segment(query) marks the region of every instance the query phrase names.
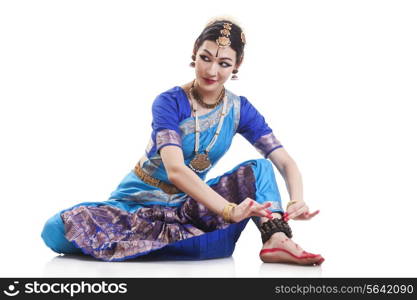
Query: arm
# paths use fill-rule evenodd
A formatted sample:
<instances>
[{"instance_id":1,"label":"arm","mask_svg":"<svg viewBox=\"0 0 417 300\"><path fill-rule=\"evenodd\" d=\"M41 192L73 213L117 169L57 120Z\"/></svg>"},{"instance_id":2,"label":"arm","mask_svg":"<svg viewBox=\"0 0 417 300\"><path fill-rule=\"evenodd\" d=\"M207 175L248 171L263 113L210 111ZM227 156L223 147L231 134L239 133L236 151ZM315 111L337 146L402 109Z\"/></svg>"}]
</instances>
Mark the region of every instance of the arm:
<instances>
[{"instance_id":1,"label":"arm","mask_svg":"<svg viewBox=\"0 0 417 300\"><path fill-rule=\"evenodd\" d=\"M290 197L290 201L303 201L303 190L302 177L296 163L283 147L276 149L269 154L268 157L273 163L276 167L285 181L288 192Z\"/></svg>"},{"instance_id":2,"label":"arm","mask_svg":"<svg viewBox=\"0 0 417 300\"><path fill-rule=\"evenodd\" d=\"M176 186L185 193L189 195L194 199L205 206L210 210L217 214L221 215L224 208L229 202L211 188L204 182L189 168L184 163L184 158L181 148L174 146L165 146L160 151L163 162L168 175L168 179Z\"/></svg>"},{"instance_id":3,"label":"arm","mask_svg":"<svg viewBox=\"0 0 417 300\"><path fill-rule=\"evenodd\" d=\"M286 182L286 186L290 197L290 201L298 201L287 208L288 219L305 220L310 219L319 213L319 209L312 213L309 212L309 208L306 204L303 199L303 190L302 177L296 163L286 151L283 147L274 150L267 156L273 163L276 167Z\"/></svg>"},{"instance_id":4,"label":"arm","mask_svg":"<svg viewBox=\"0 0 417 300\"><path fill-rule=\"evenodd\" d=\"M303 200L302 189L302 184L301 175L294 161L282 147L278 148L281 144L275 137L261 113L252 105L246 97L241 96L241 108L239 124L237 131L241 134L265 157L267 154L285 180L291 200Z\"/></svg>"},{"instance_id":5,"label":"arm","mask_svg":"<svg viewBox=\"0 0 417 300\"><path fill-rule=\"evenodd\" d=\"M176 146L166 146L160 149L161 157L168 175L170 181L181 190L216 214L221 215L224 208L229 202L204 182L190 169L184 164L184 159L182 149ZM269 217L271 212L265 208L270 207L270 202L262 205L257 203L249 198L247 198L231 211L231 218L234 222L238 222L248 217L255 216L260 216Z\"/></svg>"}]
</instances>

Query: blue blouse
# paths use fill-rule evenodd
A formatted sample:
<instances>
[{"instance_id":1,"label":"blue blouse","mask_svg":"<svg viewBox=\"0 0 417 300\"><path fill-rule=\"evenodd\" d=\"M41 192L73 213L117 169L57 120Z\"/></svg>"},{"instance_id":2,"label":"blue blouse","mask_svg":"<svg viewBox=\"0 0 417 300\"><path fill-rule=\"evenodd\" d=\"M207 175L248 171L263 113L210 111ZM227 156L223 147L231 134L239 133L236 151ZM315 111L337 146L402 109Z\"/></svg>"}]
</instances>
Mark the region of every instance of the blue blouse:
<instances>
[{"instance_id":1,"label":"blue blouse","mask_svg":"<svg viewBox=\"0 0 417 300\"><path fill-rule=\"evenodd\" d=\"M186 94L181 87L177 86L156 96L152 106L152 130L151 138L145 152L145 159L141 161L141 166L148 174L169 183L159 152L162 147L169 145L174 145L182 148L186 165L188 165L194 155L195 131L195 119L191 114L191 107ZM225 94L228 98L225 119L217 140L209 155L213 167L230 147L233 137L237 132L247 139L265 158L275 149L282 147L281 143L277 140L264 118L245 96L238 96L226 89ZM207 148L217 128L224 102L205 115L199 116L200 128L200 152ZM208 171L197 174L204 180Z\"/></svg>"}]
</instances>

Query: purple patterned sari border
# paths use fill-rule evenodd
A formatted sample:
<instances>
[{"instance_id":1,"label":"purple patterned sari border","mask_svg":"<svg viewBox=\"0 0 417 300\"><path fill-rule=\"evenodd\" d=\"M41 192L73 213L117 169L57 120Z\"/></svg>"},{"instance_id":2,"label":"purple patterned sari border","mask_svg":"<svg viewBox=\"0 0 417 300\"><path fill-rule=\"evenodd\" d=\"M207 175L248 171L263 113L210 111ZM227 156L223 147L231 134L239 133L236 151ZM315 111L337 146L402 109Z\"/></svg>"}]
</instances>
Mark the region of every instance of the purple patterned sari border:
<instances>
[{"instance_id":1,"label":"purple patterned sari border","mask_svg":"<svg viewBox=\"0 0 417 300\"><path fill-rule=\"evenodd\" d=\"M262 136L252 145L265 157L266 157L274 150L278 148L283 147L282 146L279 140L275 137L273 133L272 132L270 133Z\"/></svg>"},{"instance_id":2,"label":"purple patterned sari border","mask_svg":"<svg viewBox=\"0 0 417 300\"><path fill-rule=\"evenodd\" d=\"M158 150L163 146L167 144L176 145L177 145L182 148L182 140L180 134L175 131L175 130L168 129L164 129L162 130L157 132L156 136L156 140L157 150Z\"/></svg>"}]
</instances>

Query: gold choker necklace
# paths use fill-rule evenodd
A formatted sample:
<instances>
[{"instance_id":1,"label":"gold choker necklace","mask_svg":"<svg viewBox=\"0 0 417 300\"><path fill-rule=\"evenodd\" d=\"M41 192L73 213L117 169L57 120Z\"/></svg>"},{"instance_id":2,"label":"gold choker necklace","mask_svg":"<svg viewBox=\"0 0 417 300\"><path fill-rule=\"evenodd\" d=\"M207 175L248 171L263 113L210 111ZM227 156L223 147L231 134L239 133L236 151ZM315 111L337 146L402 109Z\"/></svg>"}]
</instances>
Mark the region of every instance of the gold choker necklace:
<instances>
[{"instance_id":1,"label":"gold choker necklace","mask_svg":"<svg viewBox=\"0 0 417 300\"><path fill-rule=\"evenodd\" d=\"M208 104L203 101L202 98L198 92L195 87L195 80L194 78L192 85L192 86L189 91L195 100L202 106L209 109L214 108L220 104L223 101L225 93L225 89L224 86L218 97L217 101L213 104Z\"/></svg>"}]
</instances>

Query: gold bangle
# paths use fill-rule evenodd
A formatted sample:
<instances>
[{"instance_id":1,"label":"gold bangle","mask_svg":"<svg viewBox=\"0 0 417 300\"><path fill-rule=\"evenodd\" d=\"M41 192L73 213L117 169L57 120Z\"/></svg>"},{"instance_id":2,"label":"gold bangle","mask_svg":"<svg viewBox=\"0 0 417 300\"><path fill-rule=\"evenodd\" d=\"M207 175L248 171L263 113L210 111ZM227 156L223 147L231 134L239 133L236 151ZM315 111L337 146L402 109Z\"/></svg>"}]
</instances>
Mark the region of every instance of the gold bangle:
<instances>
[{"instance_id":1,"label":"gold bangle","mask_svg":"<svg viewBox=\"0 0 417 300\"><path fill-rule=\"evenodd\" d=\"M226 222L231 223L232 223L231 216L232 209L238 205L234 203L229 203L225 205L222 212L222 216Z\"/></svg>"},{"instance_id":2,"label":"gold bangle","mask_svg":"<svg viewBox=\"0 0 417 300\"><path fill-rule=\"evenodd\" d=\"M299 201L295 200L291 200L287 205L286 210L288 210L288 207L297 202Z\"/></svg>"}]
</instances>

